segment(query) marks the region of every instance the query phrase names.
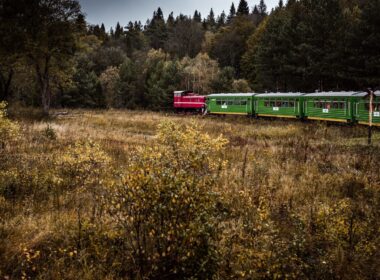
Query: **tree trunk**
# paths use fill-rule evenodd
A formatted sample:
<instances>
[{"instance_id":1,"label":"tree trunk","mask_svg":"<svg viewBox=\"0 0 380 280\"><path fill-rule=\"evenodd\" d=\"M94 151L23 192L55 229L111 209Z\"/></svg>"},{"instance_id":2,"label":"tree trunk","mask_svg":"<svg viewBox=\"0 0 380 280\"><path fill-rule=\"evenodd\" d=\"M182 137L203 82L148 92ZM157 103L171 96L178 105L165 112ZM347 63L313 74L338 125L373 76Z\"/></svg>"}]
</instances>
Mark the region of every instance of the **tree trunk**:
<instances>
[{"instance_id":1,"label":"tree trunk","mask_svg":"<svg viewBox=\"0 0 380 280\"><path fill-rule=\"evenodd\" d=\"M11 94L10 87L11 89L11 84L14 73L13 69L11 69L7 72L7 76L4 76L0 71L0 101L3 100L7 101L8 100L9 100Z\"/></svg>"},{"instance_id":2,"label":"tree trunk","mask_svg":"<svg viewBox=\"0 0 380 280\"><path fill-rule=\"evenodd\" d=\"M43 72L38 62L36 62L36 72L41 94L41 102L44 114L49 115L49 113L51 102L51 93L50 84L49 67L50 57L46 57L44 62L43 69L44 67Z\"/></svg>"}]
</instances>

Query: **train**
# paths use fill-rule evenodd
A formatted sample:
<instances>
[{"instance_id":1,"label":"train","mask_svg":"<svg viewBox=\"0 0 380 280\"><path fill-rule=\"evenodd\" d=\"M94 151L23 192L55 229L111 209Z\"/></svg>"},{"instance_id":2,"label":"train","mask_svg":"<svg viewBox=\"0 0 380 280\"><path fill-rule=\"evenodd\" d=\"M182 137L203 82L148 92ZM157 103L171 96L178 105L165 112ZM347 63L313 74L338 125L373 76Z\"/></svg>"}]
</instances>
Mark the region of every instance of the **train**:
<instances>
[{"instance_id":1,"label":"train","mask_svg":"<svg viewBox=\"0 0 380 280\"><path fill-rule=\"evenodd\" d=\"M287 118L306 120L316 120L334 122L369 125L370 122L374 126L380 126L380 91L354 91L302 93L301 92L289 93L215 93L203 96L190 91L178 91L174 93L174 109L191 110L205 114L214 115L244 115L252 117L264 117ZM370 120L370 100L372 94L372 116Z\"/></svg>"}]
</instances>

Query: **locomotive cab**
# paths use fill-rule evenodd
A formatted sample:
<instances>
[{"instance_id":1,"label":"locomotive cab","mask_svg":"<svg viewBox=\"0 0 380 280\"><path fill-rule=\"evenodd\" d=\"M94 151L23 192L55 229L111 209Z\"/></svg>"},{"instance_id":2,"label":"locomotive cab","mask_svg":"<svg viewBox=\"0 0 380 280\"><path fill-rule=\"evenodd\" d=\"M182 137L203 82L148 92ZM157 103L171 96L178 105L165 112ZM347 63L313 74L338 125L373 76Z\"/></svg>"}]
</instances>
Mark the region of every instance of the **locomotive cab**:
<instances>
[{"instance_id":1,"label":"locomotive cab","mask_svg":"<svg viewBox=\"0 0 380 280\"><path fill-rule=\"evenodd\" d=\"M203 112L205 109L206 101L206 97L193 92L194 91L175 91L174 94L174 109L178 112Z\"/></svg>"}]
</instances>

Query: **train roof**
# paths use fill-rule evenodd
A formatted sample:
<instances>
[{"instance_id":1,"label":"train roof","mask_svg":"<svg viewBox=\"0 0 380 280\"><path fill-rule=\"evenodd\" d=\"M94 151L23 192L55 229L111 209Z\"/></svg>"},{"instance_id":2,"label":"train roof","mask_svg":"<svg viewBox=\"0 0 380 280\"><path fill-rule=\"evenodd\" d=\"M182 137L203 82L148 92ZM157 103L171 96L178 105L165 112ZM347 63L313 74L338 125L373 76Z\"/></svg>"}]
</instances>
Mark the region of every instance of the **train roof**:
<instances>
[{"instance_id":1,"label":"train roof","mask_svg":"<svg viewBox=\"0 0 380 280\"><path fill-rule=\"evenodd\" d=\"M366 92L358 91L347 91L335 92L329 91L331 92L323 92L309 93L304 95L307 97L363 97L367 95L367 93Z\"/></svg>"},{"instance_id":2,"label":"train roof","mask_svg":"<svg viewBox=\"0 0 380 280\"><path fill-rule=\"evenodd\" d=\"M297 97L305 95L303 94L305 93L295 92L291 92L283 93L279 92L275 93L271 92L273 93L261 93L257 94L257 97Z\"/></svg>"},{"instance_id":3,"label":"train roof","mask_svg":"<svg viewBox=\"0 0 380 280\"><path fill-rule=\"evenodd\" d=\"M178 91L174 91L174 94L191 93L194 91L186 90L180 90Z\"/></svg>"},{"instance_id":4,"label":"train roof","mask_svg":"<svg viewBox=\"0 0 380 280\"><path fill-rule=\"evenodd\" d=\"M251 97L256 95L256 93L220 93L218 94L211 94L207 96L209 97Z\"/></svg>"}]
</instances>

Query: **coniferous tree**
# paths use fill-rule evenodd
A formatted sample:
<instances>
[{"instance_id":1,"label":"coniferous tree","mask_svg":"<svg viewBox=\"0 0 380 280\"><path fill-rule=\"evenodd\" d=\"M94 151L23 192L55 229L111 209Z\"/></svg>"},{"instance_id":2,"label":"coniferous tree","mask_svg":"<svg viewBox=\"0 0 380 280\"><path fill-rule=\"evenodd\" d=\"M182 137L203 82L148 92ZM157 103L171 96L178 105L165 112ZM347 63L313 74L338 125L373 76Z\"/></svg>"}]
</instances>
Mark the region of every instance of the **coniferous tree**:
<instances>
[{"instance_id":1,"label":"coniferous tree","mask_svg":"<svg viewBox=\"0 0 380 280\"><path fill-rule=\"evenodd\" d=\"M150 44L152 48L157 49L164 48L164 46L168 36L167 26L166 26L163 13L160 7L153 13L153 17L152 20L147 22L146 29L146 34L150 41Z\"/></svg>"},{"instance_id":2,"label":"coniferous tree","mask_svg":"<svg viewBox=\"0 0 380 280\"><path fill-rule=\"evenodd\" d=\"M202 21L201 17L201 13L196 10L195 10L194 14L193 19L195 22L201 22Z\"/></svg>"},{"instance_id":3,"label":"coniferous tree","mask_svg":"<svg viewBox=\"0 0 380 280\"><path fill-rule=\"evenodd\" d=\"M264 1L265 0L260 0L258 7L258 11L261 16L265 16L267 13L267 7Z\"/></svg>"},{"instance_id":4,"label":"coniferous tree","mask_svg":"<svg viewBox=\"0 0 380 280\"><path fill-rule=\"evenodd\" d=\"M237 14L238 16L247 15L249 14L249 9L248 4L246 0L240 0L239 6L238 7Z\"/></svg>"},{"instance_id":5,"label":"coniferous tree","mask_svg":"<svg viewBox=\"0 0 380 280\"><path fill-rule=\"evenodd\" d=\"M219 28L225 25L226 21L226 15L224 11L223 10L220 16L218 16L217 21L217 27Z\"/></svg>"},{"instance_id":6,"label":"coniferous tree","mask_svg":"<svg viewBox=\"0 0 380 280\"><path fill-rule=\"evenodd\" d=\"M232 19L236 16L236 11L234 3L232 3L230 8L230 12L227 19L227 22L230 23Z\"/></svg>"},{"instance_id":7,"label":"coniferous tree","mask_svg":"<svg viewBox=\"0 0 380 280\"><path fill-rule=\"evenodd\" d=\"M172 28L174 26L175 22L174 16L173 12L171 12L168 17L167 22L167 24L168 28Z\"/></svg>"},{"instance_id":8,"label":"coniferous tree","mask_svg":"<svg viewBox=\"0 0 380 280\"><path fill-rule=\"evenodd\" d=\"M120 39L122 37L123 33L123 28L121 27L119 22L117 22L117 24L115 28L114 38L116 39Z\"/></svg>"},{"instance_id":9,"label":"coniferous tree","mask_svg":"<svg viewBox=\"0 0 380 280\"><path fill-rule=\"evenodd\" d=\"M105 28L104 23L102 23L100 28L101 32L105 34L106 32Z\"/></svg>"},{"instance_id":10,"label":"coniferous tree","mask_svg":"<svg viewBox=\"0 0 380 280\"><path fill-rule=\"evenodd\" d=\"M154 19L159 20L164 20L164 18L163 13L161 8L159 7L157 10L156 14L156 18Z\"/></svg>"},{"instance_id":11,"label":"coniferous tree","mask_svg":"<svg viewBox=\"0 0 380 280\"><path fill-rule=\"evenodd\" d=\"M283 8L284 7L283 0L279 0L278 6L279 8Z\"/></svg>"},{"instance_id":12,"label":"coniferous tree","mask_svg":"<svg viewBox=\"0 0 380 280\"><path fill-rule=\"evenodd\" d=\"M213 28L214 27L216 23L215 16L213 9L211 8L210 12L207 18L207 23L210 28Z\"/></svg>"}]
</instances>

